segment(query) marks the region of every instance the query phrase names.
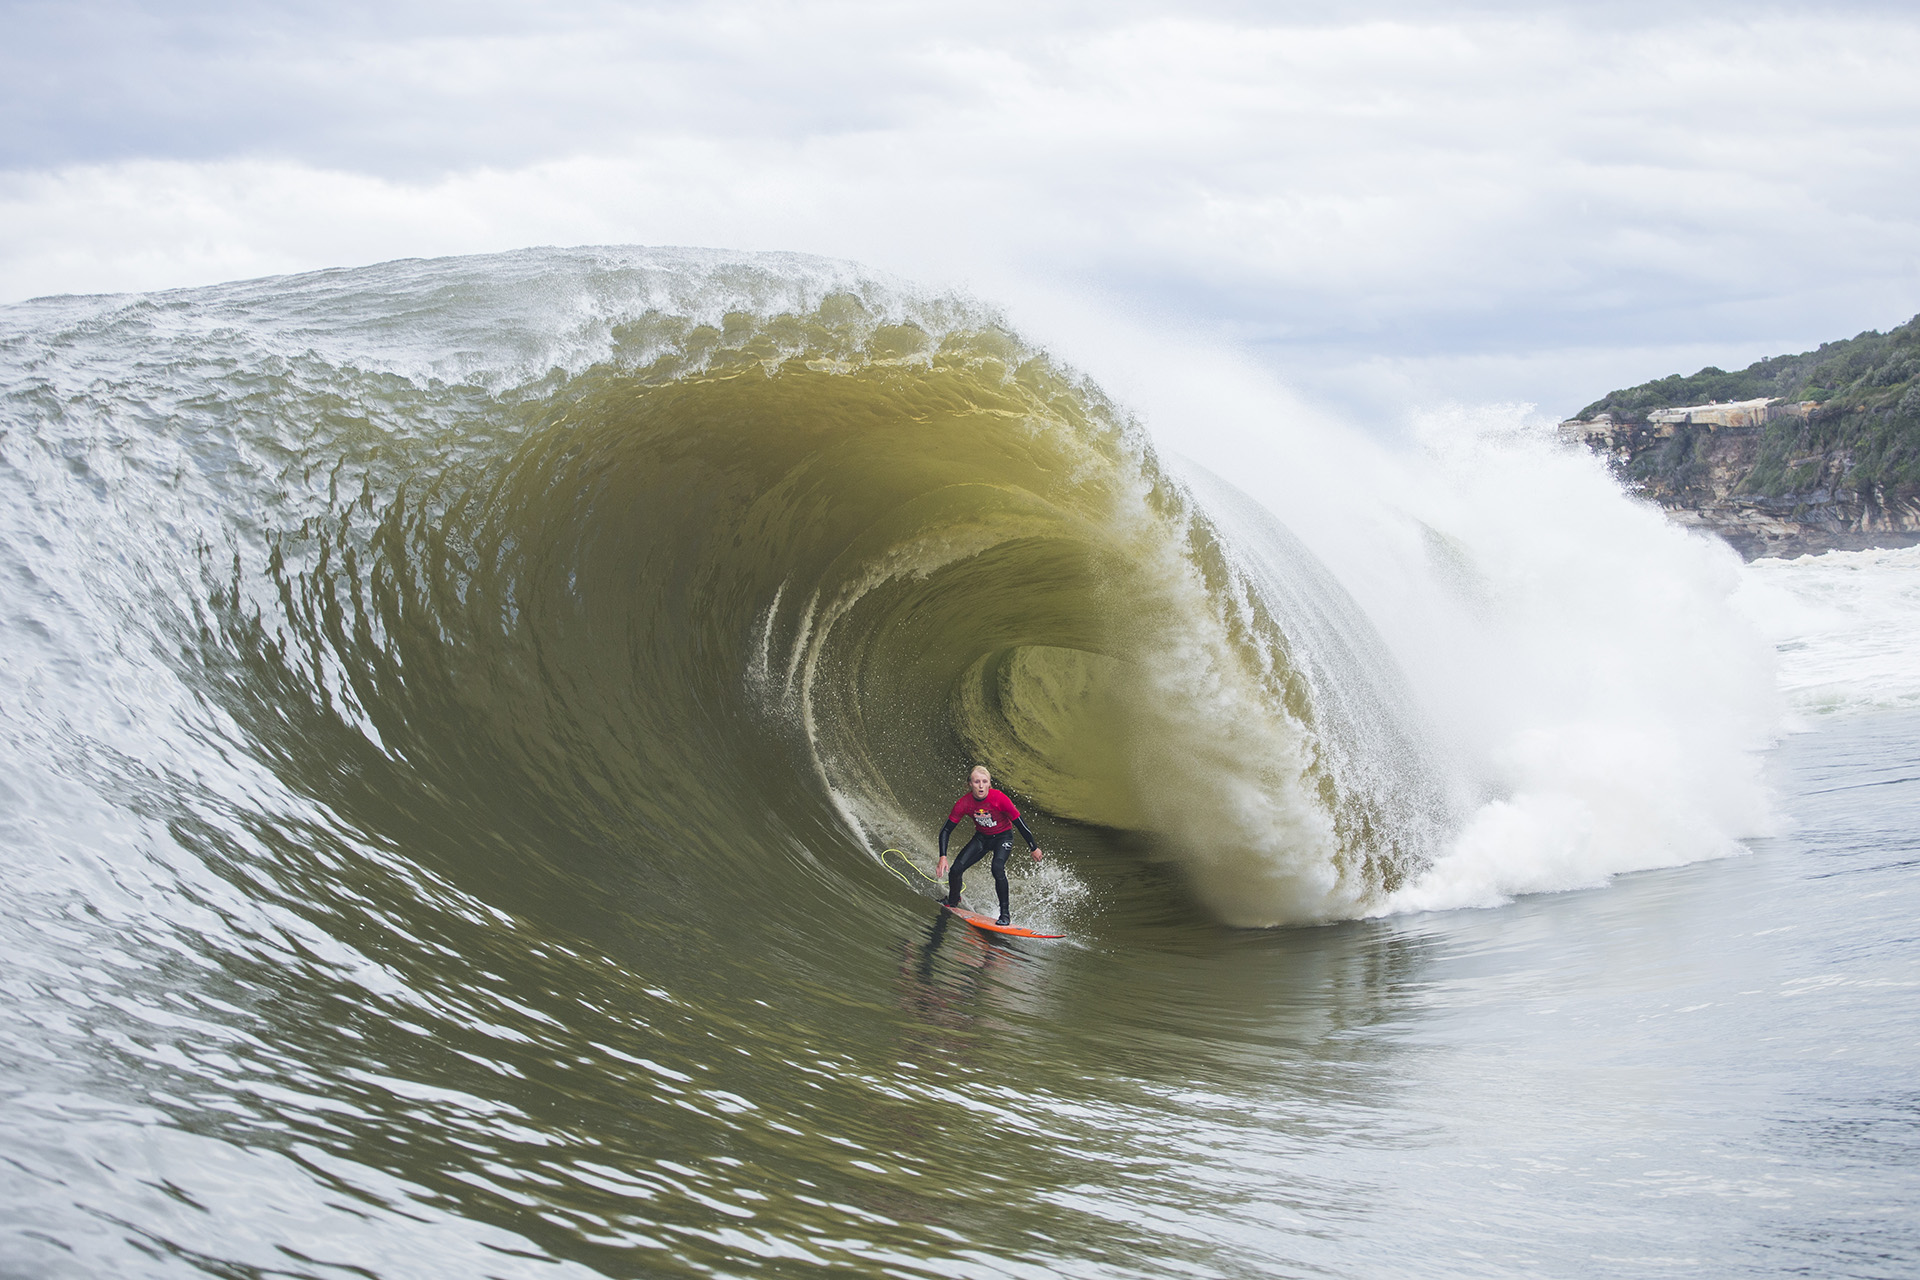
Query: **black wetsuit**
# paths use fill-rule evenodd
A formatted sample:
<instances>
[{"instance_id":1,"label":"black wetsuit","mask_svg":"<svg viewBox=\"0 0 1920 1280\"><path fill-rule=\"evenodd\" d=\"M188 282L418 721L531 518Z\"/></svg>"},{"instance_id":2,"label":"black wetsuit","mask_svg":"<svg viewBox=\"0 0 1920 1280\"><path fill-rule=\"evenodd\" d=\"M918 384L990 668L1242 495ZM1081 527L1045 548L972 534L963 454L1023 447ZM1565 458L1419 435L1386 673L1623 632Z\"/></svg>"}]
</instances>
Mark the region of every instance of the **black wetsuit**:
<instances>
[{"instance_id":1,"label":"black wetsuit","mask_svg":"<svg viewBox=\"0 0 1920 1280\"><path fill-rule=\"evenodd\" d=\"M1010 918L1010 886L1005 868L1012 849L1013 830L1017 829L1026 841L1030 851L1037 847L1037 840L1022 818L1014 818L1012 828L991 834L975 833L952 862L948 876L949 892L945 901L948 906L958 906L960 902L962 879L965 872L991 850L993 855L991 864L1002 922ZM939 837L940 857L946 857L950 835L959 823L950 819L944 824Z\"/></svg>"}]
</instances>

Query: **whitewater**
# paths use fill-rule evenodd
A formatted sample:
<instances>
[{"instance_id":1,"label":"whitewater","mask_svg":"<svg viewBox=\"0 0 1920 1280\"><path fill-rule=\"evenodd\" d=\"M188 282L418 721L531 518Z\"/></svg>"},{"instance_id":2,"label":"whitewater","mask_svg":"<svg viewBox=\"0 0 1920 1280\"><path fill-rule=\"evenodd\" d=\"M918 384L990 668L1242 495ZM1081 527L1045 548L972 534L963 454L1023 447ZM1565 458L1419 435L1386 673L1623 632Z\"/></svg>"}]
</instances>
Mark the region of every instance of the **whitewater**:
<instances>
[{"instance_id":1,"label":"whitewater","mask_svg":"<svg viewBox=\"0 0 1920 1280\"><path fill-rule=\"evenodd\" d=\"M390 264L158 294L45 299L0 309L0 685L2 1270L20 1275L801 1275L829 1266L900 1275L1905 1275L1917 1264L1910 867L1920 800L1920 549L1753 563L1671 524L1517 409L1440 412L1395 442L1309 418L1168 346L1137 409L981 303L797 256L602 247ZM1014 883L1015 919L1067 937L1050 946L977 937L880 865L890 846L929 868L937 824L977 760L1025 807L1051 857Z\"/></svg>"}]
</instances>

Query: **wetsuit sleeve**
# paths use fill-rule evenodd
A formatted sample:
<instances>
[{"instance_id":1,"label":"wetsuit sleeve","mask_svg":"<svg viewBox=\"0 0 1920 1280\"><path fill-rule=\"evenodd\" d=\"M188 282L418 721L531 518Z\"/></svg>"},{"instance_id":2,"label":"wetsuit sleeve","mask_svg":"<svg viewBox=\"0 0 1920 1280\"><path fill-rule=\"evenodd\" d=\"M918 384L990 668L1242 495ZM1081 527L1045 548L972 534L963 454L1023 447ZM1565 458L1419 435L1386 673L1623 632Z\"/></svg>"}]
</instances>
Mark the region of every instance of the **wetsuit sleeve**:
<instances>
[{"instance_id":1,"label":"wetsuit sleeve","mask_svg":"<svg viewBox=\"0 0 1920 1280\"><path fill-rule=\"evenodd\" d=\"M1013 825L1019 831L1026 841L1030 850L1037 848L1037 840L1022 818L1016 817L1013 821ZM944 847L944 834L943 836L943 849Z\"/></svg>"},{"instance_id":2,"label":"wetsuit sleeve","mask_svg":"<svg viewBox=\"0 0 1920 1280\"><path fill-rule=\"evenodd\" d=\"M939 836L939 845L940 857L946 858L950 834L959 825L954 819L948 818L941 830Z\"/></svg>"}]
</instances>

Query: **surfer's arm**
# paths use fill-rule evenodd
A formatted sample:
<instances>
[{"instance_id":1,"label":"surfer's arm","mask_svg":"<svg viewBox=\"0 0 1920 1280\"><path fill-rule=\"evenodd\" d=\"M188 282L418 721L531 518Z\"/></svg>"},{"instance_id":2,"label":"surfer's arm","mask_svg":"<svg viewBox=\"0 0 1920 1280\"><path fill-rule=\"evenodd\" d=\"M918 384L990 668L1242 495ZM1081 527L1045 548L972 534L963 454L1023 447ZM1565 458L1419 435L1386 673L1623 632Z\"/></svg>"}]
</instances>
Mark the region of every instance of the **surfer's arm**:
<instances>
[{"instance_id":1,"label":"surfer's arm","mask_svg":"<svg viewBox=\"0 0 1920 1280\"><path fill-rule=\"evenodd\" d=\"M1023 837L1031 850L1038 848L1037 839L1021 817L1014 817L1013 824Z\"/></svg>"},{"instance_id":2,"label":"surfer's arm","mask_svg":"<svg viewBox=\"0 0 1920 1280\"><path fill-rule=\"evenodd\" d=\"M950 835L959 823L950 817L944 825L939 834L939 855L942 860L946 859Z\"/></svg>"}]
</instances>

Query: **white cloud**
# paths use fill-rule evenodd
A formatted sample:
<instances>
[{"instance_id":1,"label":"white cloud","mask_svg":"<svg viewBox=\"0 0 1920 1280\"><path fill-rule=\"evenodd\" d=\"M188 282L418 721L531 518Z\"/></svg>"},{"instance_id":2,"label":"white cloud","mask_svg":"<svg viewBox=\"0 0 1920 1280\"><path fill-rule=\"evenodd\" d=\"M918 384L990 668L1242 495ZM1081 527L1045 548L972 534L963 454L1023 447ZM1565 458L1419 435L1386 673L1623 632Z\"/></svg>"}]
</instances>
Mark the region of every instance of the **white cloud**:
<instances>
[{"instance_id":1,"label":"white cloud","mask_svg":"<svg viewBox=\"0 0 1920 1280\"><path fill-rule=\"evenodd\" d=\"M147 96L149 122L40 130L0 180L0 296L177 285L265 272L546 243L685 243L822 252L1035 305L1058 294L1219 332L1321 382L1373 375L1381 399L1546 394L1563 410L1608 388L1581 381L1619 352L1622 383L1673 370L1638 353L1725 348L1732 362L1906 318L1920 303L1920 21L1867 10L1699 19L1491 10L1438 21L1421 10L1351 21L1174 16L1168 8L989 10L928 17L920 6L796 4L564 9L542 26L506 9L465 30L414 8L383 29L365 15L312 40L292 18L247 40L224 29L204 48L173 36L114 94ZM107 40L108 62L133 68L133 54ZM1525 370L1522 387L1495 385L1503 371Z\"/></svg>"}]
</instances>

